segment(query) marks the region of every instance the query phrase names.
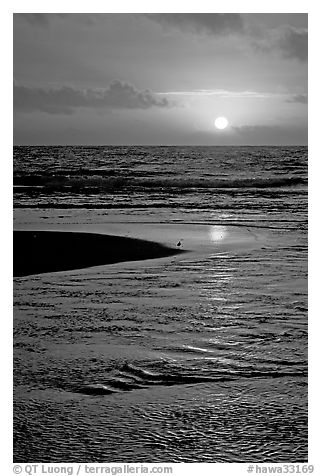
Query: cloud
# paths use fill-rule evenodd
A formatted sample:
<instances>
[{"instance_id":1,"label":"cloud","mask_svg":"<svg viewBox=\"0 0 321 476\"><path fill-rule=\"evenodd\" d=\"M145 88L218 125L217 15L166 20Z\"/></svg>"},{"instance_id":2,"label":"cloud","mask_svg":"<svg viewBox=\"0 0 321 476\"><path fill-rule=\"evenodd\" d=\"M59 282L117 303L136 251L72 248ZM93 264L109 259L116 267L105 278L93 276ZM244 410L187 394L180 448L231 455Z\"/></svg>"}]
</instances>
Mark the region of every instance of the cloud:
<instances>
[{"instance_id":1,"label":"cloud","mask_svg":"<svg viewBox=\"0 0 321 476\"><path fill-rule=\"evenodd\" d=\"M234 139L235 142L243 145L305 145L308 141L308 135L307 126L279 126L257 125L258 126L246 125L248 126L233 127Z\"/></svg>"},{"instance_id":2,"label":"cloud","mask_svg":"<svg viewBox=\"0 0 321 476\"><path fill-rule=\"evenodd\" d=\"M31 25L33 26L44 27L48 26L53 18L65 18L67 14L59 13L18 13L13 15L18 17L21 18Z\"/></svg>"},{"instance_id":3,"label":"cloud","mask_svg":"<svg viewBox=\"0 0 321 476\"><path fill-rule=\"evenodd\" d=\"M267 32L260 32L260 34L256 34L257 32L252 36L252 46L260 52L274 52L285 58L298 60L304 63L308 58L308 29L296 28L288 26L278 29L274 29Z\"/></svg>"},{"instance_id":4,"label":"cloud","mask_svg":"<svg viewBox=\"0 0 321 476\"><path fill-rule=\"evenodd\" d=\"M159 13L155 14L145 14L146 17L162 25L176 28L184 32L203 33L211 35L221 35L243 31L243 20L240 14L232 13L228 13L224 14L220 13Z\"/></svg>"},{"instance_id":5,"label":"cloud","mask_svg":"<svg viewBox=\"0 0 321 476\"><path fill-rule=\"evenodd\" d=\"M13 15L16 18L20 18L31 26L46 28L52 25L56 19L61 20L66 20L83 25L90 27L95 25L100 22L104 22L107 15L108 16L112 14L105 14L101 13L97 14L87 13L17 13Z\"/></svg>"},{"instance_id":6,"label":"cloud","mask_svg":"<svg viewBox=\"0 0 321 476\"><path fill-rule=\"evenodd\" d=\"M268 92L246 91L232 91L220 89L198 89L190 91L174 91L160 92L154 93L158 95L171 96L212 96L222 98L235 98L258 99L274 98L280 95L273 93Z\"/></svg>"},{"instance_id":7,"label":"cloud","mask_svg":"<svg viewBox=\"0 0 321 476\"><path fill-rule=\"evenodd\" d=\"M296 103L307 104L308 102L308 98L307 94L298 94L293 96L286 101L289 103Z\"/></svg>"},{"instance_id":8,"label":"cloud","mask_svg":"<svg viewBox=\"0 0 321 476\"><path fill-rule=\"evenodd\" d=\"M200 13L158 13L156 14L145 14L146 17L162 25L178 29L183 32L189 32L198 34L217 35L238 34L242 33L243 37L243 41L248 40L253 47L261 52L276 52L285 58L306 61L308 57L308 31L304 28L298 28L290 26L285 26L274 29L268 29L247 24L241 14L233 13L212 13L208 14Z\"/></svg>"},{"instance_id":9,"label":"cloud","mask_svg":"<svg viewBox=\"0 0 321 476\"><path fill-rule=\"evenodd\" d=\"M305 62L308 58L308 31L305 29L300 29L289 27L283 33L280 37L278 43L278 47L284 57L290 58L294 58Z\"/></svg>"},{"instance_id":10,"label":"cloud","mask_svg":"<svg viewBox=\"0 0 321 476\"><path fill-rule=\"evenodd\" d=\"M87 89L83 90L70 87L62 87L58 89L47 89L22 86L15 83L13 91L14 105L14 110L22 112L29 112L40 111L52 114L72 114L76 108L97 108L101 109L105 108L120 109L148 109L152 107L168 108L172 105L167 98L159 98L153 94L148 90L141 91L137 90L134 86L128 83L115 80L105 89Z\"/></svg>"}]
</instances>

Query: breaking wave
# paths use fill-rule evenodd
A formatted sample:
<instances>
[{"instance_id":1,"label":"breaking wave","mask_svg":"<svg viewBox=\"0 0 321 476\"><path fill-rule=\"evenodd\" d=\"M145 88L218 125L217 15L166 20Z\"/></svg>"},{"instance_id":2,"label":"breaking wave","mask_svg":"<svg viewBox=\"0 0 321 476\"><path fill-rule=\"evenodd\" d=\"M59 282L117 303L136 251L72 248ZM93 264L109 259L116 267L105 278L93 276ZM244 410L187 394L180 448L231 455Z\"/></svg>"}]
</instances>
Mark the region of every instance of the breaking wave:
<instances>
[{"instance_id":1,"label":"breaking wave","mask_svg":"<svg viewBox=\"0 0 321 476\"><path fill-rule=\"evenodd\" d=\"M222 189L238 188L270 188L289 187L308 184L306 178L296 176L263 178L236 178L232 179L202 178L169 177L159 178L149 177L139 178L131 176L129 177L109 175L111 176L90 174L86 175L37 175L15 176L14 181L15 189L30 187L41 187L50 191L61 191L65 190L76 191L86 190L88 192L96 190L100 191L106 191L135 188L140 189Z\"/></svg>"}]
</instances>

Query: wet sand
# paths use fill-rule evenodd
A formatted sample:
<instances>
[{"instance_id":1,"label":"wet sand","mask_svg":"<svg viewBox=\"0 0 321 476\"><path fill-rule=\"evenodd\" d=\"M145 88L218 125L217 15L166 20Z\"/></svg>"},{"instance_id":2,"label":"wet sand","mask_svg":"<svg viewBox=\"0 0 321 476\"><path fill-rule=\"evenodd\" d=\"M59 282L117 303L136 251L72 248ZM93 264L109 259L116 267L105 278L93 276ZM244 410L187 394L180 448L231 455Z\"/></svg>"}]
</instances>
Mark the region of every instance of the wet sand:
<instances>
[{"instance_id":1,"label":"wet sand","mask_svg":"<svg viewBox=\"0 0 321 476\"><path fill-rule=\"evenodd\" d=\"M66 263L75 253L78 267L80 259L96 252L99 265L14 279L14 462L75 462L161 461L182 462L236 462L307 461L306 336L305 289L300 287L305 281L301 263L284 254L284 247L297 246L297 234L274 234L254 227L219 224L161 223L154 220L92 211L87 215L76 211L60 212L38 210L15 220L15 230L28 231L28 241L40 232L43 247L34 246L34 254ZM181 239L184 252L156 259L153 248L149 259L102 264L103 253L114 259L113 239L118 252L128 252L127 247L143 243L163 249L157 242L177 253L176 243ZM22 238L20 259L32 261L31 246ZM75 241L68 246L67 236L81 238L77 251ZM95 239L84 246L84 235ZM45 245L45 237L50 235L51 246ZM96 234L103 243L98 250Z\"/></svg>"}]
</instances>

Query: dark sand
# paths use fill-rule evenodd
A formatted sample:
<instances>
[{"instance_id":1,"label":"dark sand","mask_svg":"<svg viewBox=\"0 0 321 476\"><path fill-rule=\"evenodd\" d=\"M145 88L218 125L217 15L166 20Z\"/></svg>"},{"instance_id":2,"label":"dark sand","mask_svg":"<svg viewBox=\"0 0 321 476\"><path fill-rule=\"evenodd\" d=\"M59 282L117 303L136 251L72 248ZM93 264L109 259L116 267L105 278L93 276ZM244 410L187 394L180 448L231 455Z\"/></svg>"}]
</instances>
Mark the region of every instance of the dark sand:
<instances>
[{"instance_id":1,"label":"dark sand","mask_svg":"<svg viewBox=\"0 0 321 476\"><path fill-rule=\"evenodd\" d=\"M53 272L76 269L128 261L133 261L165 257L184 252L182 250L166 247L158 243L138 239L100 234L69 232L41 231L14 231L13 240L13 275L17 277L48 272Z\"/></svg>"}]
</instances>

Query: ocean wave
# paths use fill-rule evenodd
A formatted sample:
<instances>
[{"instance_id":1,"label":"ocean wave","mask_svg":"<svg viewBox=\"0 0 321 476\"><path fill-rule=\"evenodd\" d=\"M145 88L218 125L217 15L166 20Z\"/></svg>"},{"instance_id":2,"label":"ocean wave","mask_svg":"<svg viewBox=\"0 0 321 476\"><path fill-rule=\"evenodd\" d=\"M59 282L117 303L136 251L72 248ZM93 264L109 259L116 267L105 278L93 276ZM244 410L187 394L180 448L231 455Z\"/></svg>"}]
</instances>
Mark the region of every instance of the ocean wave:
<instances>
[{"instance_id":1,"label":"ocean wave","mask_svg":"<svg viewBox=\"0 0 321 476\"><path fill-rule=\"evenodd\" d=\"M301 185L307 185L307 178L292 175L284 177L275 176L268 178L257 177L249 178L214 178L170 177L163 177L159 178L151 177L142 177L115 175L103 175L99 174L87 175L51 175L34 174L30 175L16 175L14 178L14 186L42 187L47 190L54 191L60 191L64 190L75 191L85 191L88 193L95 190L104 191L114 191L124 189L154 189L158 190L163 189L192 189L212 189L265 188L274 188L291 187Z\"/></svg>"}]
</instances>

